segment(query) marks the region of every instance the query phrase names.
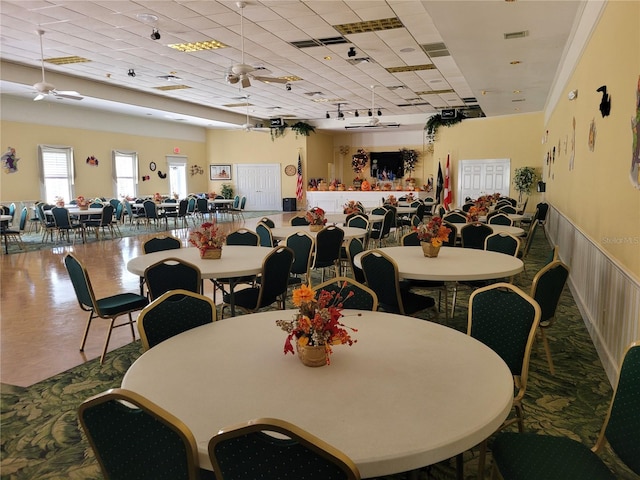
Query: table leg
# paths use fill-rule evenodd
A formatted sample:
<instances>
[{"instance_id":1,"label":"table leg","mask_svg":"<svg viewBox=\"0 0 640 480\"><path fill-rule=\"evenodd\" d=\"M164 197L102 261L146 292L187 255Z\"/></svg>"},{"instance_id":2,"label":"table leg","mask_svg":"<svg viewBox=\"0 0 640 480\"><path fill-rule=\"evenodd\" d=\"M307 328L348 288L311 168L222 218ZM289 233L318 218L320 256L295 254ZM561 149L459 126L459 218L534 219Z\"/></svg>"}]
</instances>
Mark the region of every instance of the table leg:
<instances>
[{"instance_id":1,"label":"table leg","mask_svg":"<svg viewBox=\"0 0 640 480\"><path fill-rule=\"evenodd\" d=\"M235 303L234 292L235 280L234 278L230 278L230 283L229 281L230 289L230 294L229 292L230 298L230 304L231 316L234 317L235 315Z\"/></svg>"}]
</instances>

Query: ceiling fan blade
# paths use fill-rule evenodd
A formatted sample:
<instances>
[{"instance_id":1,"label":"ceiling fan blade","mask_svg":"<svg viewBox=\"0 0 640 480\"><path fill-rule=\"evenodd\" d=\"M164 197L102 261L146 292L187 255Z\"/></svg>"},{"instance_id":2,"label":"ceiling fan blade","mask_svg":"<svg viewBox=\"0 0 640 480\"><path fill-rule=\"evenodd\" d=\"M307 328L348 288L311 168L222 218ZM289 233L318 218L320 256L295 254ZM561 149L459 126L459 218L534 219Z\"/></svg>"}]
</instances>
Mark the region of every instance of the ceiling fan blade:
<instances>
[{"instance_id":1,"label":"ceiling fan blade","mask_svg":"<svg viewBox=\"0 0 640 480\"><path fill-rule=\"evenodd\" d=\"M39 93L34 99L34 101L39 101L45 98L46 96L46 94Z\"/></svg>"},{"instance_id":2,"label":"ceiling fan blade","mask_svg":"<svg viewBox=\"0 0 640 480\"><path fill-rule=\"evenodd\" d=\"M54 91L53 94L58 97L76 100L82 100L83 98L78 92L70 91Z\"/></svg>"},{"instance_id":3,"label":"ceiling fan blade","mask_svg":"<svg viewBox=\"0 0 640 480\"><path fill-rule=\"evenodd\" d=\"M275 83L284 84L288 83L288 80L275 77L270 77L258 76L252 75L253 78L260 81L267 83Z\"/></svg>"}]
</instances>

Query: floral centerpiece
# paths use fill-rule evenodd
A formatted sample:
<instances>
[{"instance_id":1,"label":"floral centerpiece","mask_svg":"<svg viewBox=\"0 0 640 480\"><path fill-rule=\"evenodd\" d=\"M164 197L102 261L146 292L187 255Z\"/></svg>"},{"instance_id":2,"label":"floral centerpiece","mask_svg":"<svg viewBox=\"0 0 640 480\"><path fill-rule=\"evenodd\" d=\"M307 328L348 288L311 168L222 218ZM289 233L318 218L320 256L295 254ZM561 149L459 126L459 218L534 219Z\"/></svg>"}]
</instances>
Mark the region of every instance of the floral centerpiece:
<instances>
[{"instance_id":1,"label":"floral centerpiece","mask_svg":"<svg viewBox=\"0 0 640 480\"><path fill-rule=\"evenodd\" d=\"M428 257L437 257L440 248L444 241L448 239L451 229L443 225L441 217L435 216L427 224L421 223L413 229L417 232L418 238L421 242L423 249L424 255Z\"/></svg>"},{"instance_id":2,"label":"floral centerpiece","mask_svg":"<svg viewBox=\"0 0 640 480\"><path fill-rule=\"evenodd\" d=\"M159 193L157 191L154 195L154 202L159 203L163 202L162 201L162 195Z\"/></svg>"},{"instance_id":3,"label":"floral centerpiece","mask_svg":"<svg viewBox=\"0 0 640 480\"><path fill-rule=\"evenodd\" d=\"M76 204L80 209L85 210L83 209L88 209L89 202L84 196L80 195L76 197Z\"/></svg>"},{"instance_id":4,"label":"floral centerpiece","mask_svg":"<svg viewBox=\"0 0 640 480\"><path fill-rule=\"evenodd\" d=\"M321 366L330 363L330 355L332 351L332 345L346 344L351 345L358 341L352 339L347 329L354 332L358 330L344 326L339 320L342 316L342 307L344 300L354 294L350 291L346 298L342 298L341 290L337 292L321 291L317 301L315 297L315 291L309 286L304 285L293 291L293 304L300 308L293 321L277 320L276 324L288 333L284 346L284 354L290 353L294 354L293 341L295 341L297 351L302 363L308 366ZM317 357L313 358L311 352L316 353Z\"/></svg>"},{"instance_id":5,"label":"floral centerpiece","mask_svg":"<svg viewBox=\"0 0 640 480\"><path fill-rule=\"evenodd\" d=\"M327 222L327 220L325 217L325 211L319 207L314 207L305 213L305 219L309 222L312 231L316 231L322 229Z\"/></svg>"},{"instance_id":6,"label":"floral centerpiece","mask_svg":"<svg viewBox=\"0 0 640 480\"><path fill-rule=\"evenodd\" d=\"M394 195L389 195L389 196L384 202L385 204L393 206L398 206L398 201Z\"/></svg>"},{"instance_id":7,"label":"floral centerpiece","mask_svg":"<svg viewBox=\"0 0 640 480\"><path fill-rule=\"evenodd\" d=\"M226 234L220 231L214 222L207 222L202 224L199 228L191 230L188 237L188 242L199 249L202 258L220 258L222 247L226 239Z\"/></svg>"},{"instance_id":8,"label":"floral centerpiece","mask_svg":"<svg viewBox=\"0 0 640 480\"><path fill-rule=\"evenodd\" d=\"M343 207L343 213L346 214L359 213L360 211L355 200L349 200Z\"/></svg>"},{"instance_id":9,"label":"floral centerpiece","mask_svg":"<svg viewBox=\"0 0 640 480\"><path fill-rule=\"evenodd\" d=\"M59 207L63 207L65 206L65 202L63 197L59 196L56 196L54 199L55 205Z\"/></svg>"},{"instance_id":10,"label":"floral centerpiece","mask_svg":"<svg viewBox=\"0 0 640 480\"><path fill-rule=\"evenodd\" d=\"M482 216L486 216L487 214L487 209L481 206L477 206L475 205L470 207L467 213L466 217L468 222L475 222L479 221L479 217Z\"/></svg>"}]
</instances>

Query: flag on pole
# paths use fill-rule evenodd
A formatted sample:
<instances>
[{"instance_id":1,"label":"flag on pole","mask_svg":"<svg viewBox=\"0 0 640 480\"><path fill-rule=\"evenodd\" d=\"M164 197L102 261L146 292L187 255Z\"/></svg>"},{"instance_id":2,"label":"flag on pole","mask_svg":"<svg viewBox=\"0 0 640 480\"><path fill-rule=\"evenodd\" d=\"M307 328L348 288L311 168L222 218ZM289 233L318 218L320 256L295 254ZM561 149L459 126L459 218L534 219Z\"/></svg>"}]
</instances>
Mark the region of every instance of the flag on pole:
<instances>
[{"instance_id":1,"label":"flag on pole","mask_svg":"<svg viewBox=\"0 0 640 480\"><path fill-rule=\"evenodd\" d=\"M436 193L436 200L437 204L441 203L441 197L444 183L442 171L440 162L439 161L437 178Z\"/></svg>"},{"instance_id":2,"label":"flag on pole","mask_svg":"<svg viewBox=\"0 0 640 480\"><path fill-rule=\"evenodd\" d=\"M303 182L302 167L300 153L298 157L297 172L297 180L296 193L296 197L298 201L301 201L303 197Z\"/></svg>"},{"instance_id":3,"label":"flag on pole","mask_svg":"<svg viewBox=\"0 0 640 480\"><path fill-rule=\"evenodd\" d=\"M452 202L452 198L450 184L450 159L448 153L445 173L444 186L444 198L443 202L444 208L448 210L449 206Z\"/></svg>"}]
</instances>

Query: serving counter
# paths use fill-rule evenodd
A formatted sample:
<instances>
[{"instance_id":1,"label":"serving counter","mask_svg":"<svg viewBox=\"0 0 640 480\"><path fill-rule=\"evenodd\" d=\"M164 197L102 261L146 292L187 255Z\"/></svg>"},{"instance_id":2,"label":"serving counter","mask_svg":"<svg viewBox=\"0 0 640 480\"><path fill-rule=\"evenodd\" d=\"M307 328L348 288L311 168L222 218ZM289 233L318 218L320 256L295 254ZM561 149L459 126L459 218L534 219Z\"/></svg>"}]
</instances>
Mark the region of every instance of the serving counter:
<instances>
[{"instance_id":1,"label":"serving counter","mask_svg":"<svg viewBox=\"0 0 640 480\"><path fill-rule=\"evenodd\" d=\"M384 199L392 195L397 199L412 193L414 198L419 198L424 199L428 197L434 197L433 193L422 191L403 191L306 191L307 208L320 207L328 213L342 213L345 204L352 200L359 201L368 209L377 207L382 205Z\"/></svg>"}]
</instances>

